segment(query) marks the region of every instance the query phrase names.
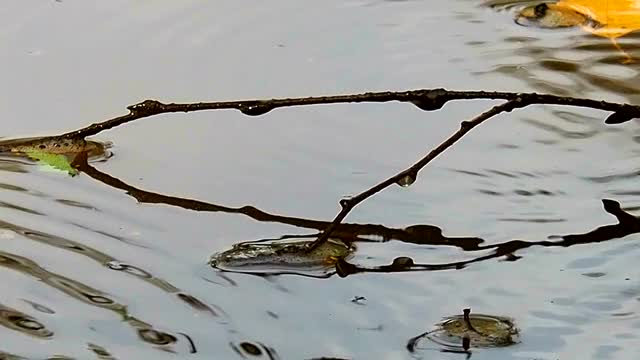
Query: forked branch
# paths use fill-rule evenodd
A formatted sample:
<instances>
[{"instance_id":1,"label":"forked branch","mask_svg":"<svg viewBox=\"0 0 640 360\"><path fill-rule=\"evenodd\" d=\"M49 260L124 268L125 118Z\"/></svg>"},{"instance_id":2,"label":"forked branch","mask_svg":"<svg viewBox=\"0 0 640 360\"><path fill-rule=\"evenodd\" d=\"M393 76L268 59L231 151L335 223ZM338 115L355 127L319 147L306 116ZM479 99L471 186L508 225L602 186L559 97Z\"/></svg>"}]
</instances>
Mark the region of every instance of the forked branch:
<instances>
[{"instance_id":1,"label":"forked branch","mask_svg":"<svg viewBox=\"0 0 640 360\"><path fill-rule=\"evenodd\" d=\"M402 186L407 186L414 182L417 177L419 172L430 162L454 144L472 129L487 120L503 112L509 112L514 109L524 107L529 104L519 97L496 106L470 120L462 122L459 129L443 142L410 167L392 176L372 187L352 197L340 200L341 210L331 223L318 239L310 245L309 251L315 249L327 240L335 229L342 221L353 209L357 205L373 195L394 184Z\"/></svg>"},{"instance_id":2,"label":"forked branch","mask_svg":"<svg viewBox=\"0 0 640 360\"><path fill-rule=\"evenodd\" d=\"M437 89L425 89L397 92L370 92L359 94L263 100L253 100L165 104L155 100L147 100L128 107L128 114L88 126L84 128L49 138L54 140L63 139L83 139L120 125L151 116L166 113L203 111L207 110L236 109L249 116L262 115L276 108L325 104L375 102L389 102L394 101L410 103L425 111L430 111L439 109L451 100L467 100L476 99L505 100L506 102L496 106L468 121L462 122L459 130L413 165L353 197L340 200L341 210L318 239L308 247L312 250L327 240L332 233L355 206L377 193L395 183L405 186L414 182L420 170L440 154L450 147L476 126L496 115L533 104L546 104L585 107L611 112L604 123L618 124L640 117L640 106L579 98L557 96L548 94L475 91L452 91L439 88ZM14 149L8 145L0 148L0 152Z\"/></svg>"}]
</instances>

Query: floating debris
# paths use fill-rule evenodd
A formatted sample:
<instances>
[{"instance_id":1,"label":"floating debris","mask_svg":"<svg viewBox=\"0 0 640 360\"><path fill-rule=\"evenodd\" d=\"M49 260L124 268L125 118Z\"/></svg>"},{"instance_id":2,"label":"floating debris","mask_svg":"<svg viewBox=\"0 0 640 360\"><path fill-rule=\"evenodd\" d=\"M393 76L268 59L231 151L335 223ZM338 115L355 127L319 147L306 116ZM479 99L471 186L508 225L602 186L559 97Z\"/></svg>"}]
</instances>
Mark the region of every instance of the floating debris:
<instances>
[{"instance_id":1,"label":"floating debris","mask_svg":"<svg viewBox=\"0 0 640 360\"><path fill-rule=\"evenodd\" d=\"M511 318L500 316L481 314L470 314L470 309L464 309L463 315L457 315L444 318L440 323L436 324L436 329L426 332L411 339L406 347L413 353L420 340L426 338L440 345L444 346L446 351L461 349L465 351L472 347L478 348L501 347L509 346L518 343L519 331Z\"/></svg>"},{"instance_id":2,"label":"floating debris","mask_svg":"<svg viewBox=\"0 0 640 360\"><path fill-rule=\"evenodd\" d=\"M100 160L108 158L110 155L108 149L112 144L94 141L90 141L83 139L69 139L58 137L43 137L39 138L25 138L5 140L0 141L0 155L26 158L34 161L40 164L48 166L54 169L66 172L72 176L78 175L78 170L73 168L71 164L78 154L82 153L86 153L89 160Z\"/></svg>"},{"instance_id":3,"label":"floating debris","mask_svg":"<svg viewBox=\"0 0 640 360\"><path fill-rule=\"evenodd\" d=\"M69 156L74 156L82 152L87 152L90 159L106 155L110 144L96 141L81 139L69 139L57 137L35 137L33 138L23 138L4 140L0 140L0 154L11 154L21 156L27 155L28 153L36 151Z\"/></svg>"},{"instance_id":4,"label":"floating debris","mask_svg":"<svg viewBox=\"0 0 640 360\"><path fill-rule=\"evenodd\" d=\"M634 62L633 58L622 49L617 39L640 29L640 5L637 1L623 0L609 0L605 1L595 0L559 0L555 2L545 2L532 6L527 7L520 11L515 20L518 24L526 26L535 26L543 28L558 28L579 27L583 30L598 36L610 39L614 47L620 51L625 58L624 63Z\"/></svg>"},{"instance_id":5,"label":"floating debris","mask_svg":"<svg viewBox=\"0 0 640 360\"><path fill-rule=\"evenodd\" d=\"M270 274L268 273L295 272L328 273L335 270L335 264L337 260L347 258L352 254L354 247L337 240L331 239L309 252L308 247L316 238L307 238L251 241L236 244L230 249L213 255L210 260L210 265L221 270L238 272L257 273Z\"/></svg>"},{"instance_id":6,"label":"floating debris","mask_svg":"<svg viewBox=\"0 0 640 360\"><path fill-rule=\"evenodd\" d=\"M516 19L516 23L526 26L534 26L542 28L563 28L579 26L588 26L594 21L589 16L570 5L566 4L563 0L556 4L552 3L542 3L537 5L524 8L518 15Z\"/></svg>"},{"instance_id":7,"label":"floating debris","mask_svg":"<svg viewBox=\"0 0 640 360\"><path fill-rule=\"evenodd\" d=\"M54 169L66 172L71 176L77 175L80 172L72 166L68 157L64 155L58 154L51 154L46 152L40 151L32 151L25 153L30 159L35 160L42 165L48 166Z\"/></svg>"},{"instance_id":8,"label":"floating debris","mask_svg":"<svg viewBox=\"0 0 640 360\"><path fill-rule=\"evenodd\" d=\"M260 342L241 341L240 343L230 342L229 344L234 351L243 359L268 359L273 360L280 359L280 357L274 349Z\"/></svg>"}]
</instances>

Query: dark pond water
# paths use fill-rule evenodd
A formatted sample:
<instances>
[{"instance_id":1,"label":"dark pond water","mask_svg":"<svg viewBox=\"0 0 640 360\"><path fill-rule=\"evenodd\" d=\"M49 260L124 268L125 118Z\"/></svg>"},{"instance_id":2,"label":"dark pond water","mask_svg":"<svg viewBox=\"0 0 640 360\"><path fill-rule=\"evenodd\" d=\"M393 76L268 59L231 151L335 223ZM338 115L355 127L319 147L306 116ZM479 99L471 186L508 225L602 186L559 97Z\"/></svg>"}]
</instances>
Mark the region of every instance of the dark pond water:
<instances>
[{"instance_id":1,"label":"dark pond water","mask_svg":"<svg viewBox=\"0 0 640 360\"><path fill-rule=\"evenodd\" d=\"M462 359L468 355L446 351L436 342L419 341L411 354L406 342L465 309L512 318L521 333L518 345L472 349L472 359L635 359L640 355L640 234L636 215L640 214L640 128L637 120L616 127L603 124L604 112L567 107L535 106L490 120L432 163L409 188L393 187L357 207L347 220L359 224L384 224L392 235L359 244L350 262L365 267L391 264L395 257L406 256L421 264L470 263L456 270L354 274L343 278L288 275L260 276L219 271L207 265L210 256L243 241L314 236L318 222L333 219L341 197L355 194L407 166L458 128L460 122L493 105L488 101L451 102L435 113L401 103L320 106L276 110L260 117L247 117L234 110L156 116L99 134L97 140L113 142L111 159L93 164L96 170L73 177L7 157L0 161L0 359L152 359L315 359ZM579 28L553 30L519 26L513 18L529 1L436 0L426 1L181 1L165 2L43 0L5 2L0 9L0 113L3 138L57 134L126 113L126 106L150 98L171 102L286 97L434 87L543 92L638 104L640 97L640 61L639 36L632 32L616 40L624 54L608 39ZM256 221L246 205L287 217ZM207 202L209 211L192 211L183 198ZM406 227L413 237L392 236Z\"/></svg>"}]
</instances>

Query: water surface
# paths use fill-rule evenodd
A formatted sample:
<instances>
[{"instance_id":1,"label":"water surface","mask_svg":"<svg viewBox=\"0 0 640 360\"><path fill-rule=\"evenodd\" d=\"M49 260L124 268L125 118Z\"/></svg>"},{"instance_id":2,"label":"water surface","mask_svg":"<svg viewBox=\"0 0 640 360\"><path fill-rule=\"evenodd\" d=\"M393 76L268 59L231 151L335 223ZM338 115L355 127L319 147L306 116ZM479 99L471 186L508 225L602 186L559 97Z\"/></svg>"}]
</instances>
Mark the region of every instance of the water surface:
<instances>
[{"instance_id":1,"label":"water surface","mask_svg":"<svg viewBox=\"0 0 640 360\"><path fill-rule=\"evenodd\" d=\"M340 197L355 194L409 165L459 127L459 123L494 105L486 101L451 102L440 111L428 112L400 103L321 106L276 110L259 117L247 117L236 111L160 115L100 134L96 139L113 142L113 158L93 165L97 171L72 177L8 158L0 158L0 335L2 356L35 359L63 356L77 358L307 359L325 357L356 359L461 359L465 354L441 353L438 344L422 343L412 355L406 348L407 341L463 309L513 318L521 332L520 344L503 348L471 350L473 359L630 359L638 357L640 279L636 264L640 250L637 224L629 218L640 209L637 186L640 130L637 122L606 127L602 111L539 105L491 119L428 166L410 188L393 187L360 205L347 219L348 223L383 224L391 233L385 242L360 242L351 262L366 270L393 263L394 257L409 256L415 263L435 265L430 271L392 273L360 271L345 277L271 276L221 272L208 266L209 256L244 241L316 235L319 226L336 214ZM518 26L514 15L532 1L281 1L276 4L253 1L108 2L63 0L6 3L0 11L2 136L7 138L57 134L126 113L126 106L149 98L170 102L266 98L435 87L538 92L638 103L638 63L624 63L625 58L608 40L577 28L556 30ZM629 56L639 57L637 32L617 40ZM245 204L277 216L263 222L240 210ZM207 203L207 211L195 211L180 198ZM367 234L366 238L384 240L384 235ZM396 234L407 227L412 236Z\"/></svg>"}]
</instances>

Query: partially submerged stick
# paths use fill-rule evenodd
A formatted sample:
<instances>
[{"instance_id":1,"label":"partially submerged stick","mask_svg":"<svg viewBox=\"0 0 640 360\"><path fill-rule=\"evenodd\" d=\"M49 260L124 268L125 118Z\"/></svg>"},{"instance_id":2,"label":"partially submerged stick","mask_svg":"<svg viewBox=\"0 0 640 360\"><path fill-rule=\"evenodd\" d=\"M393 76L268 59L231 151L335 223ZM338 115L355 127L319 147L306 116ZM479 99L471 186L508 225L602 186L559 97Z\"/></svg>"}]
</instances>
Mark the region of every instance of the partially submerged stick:
<instances>
[{"instance_id":1,"label":"partially submerged stick","mask_svg":"<svg viewBox=\"0 0 640 360\"><path fill-rule=\"evenodd\" d=\"M455 246L467 251L478 251L493 250L488 254L462 261L434 264L424 264L416 263L409 257L396 257L391 264L366 267L349 263L343 259L338 259L335 265L337 275L344 277L360 273L391 273L417 271L435 271L461 269L472 264L502 257L507 261L514 261L521 258L513 254L519 251L533 246L556 247L569 247L577 245L603 242L640 232L640 219L622 209L619 202L609 199L602 199L604 210L618 219L618 224L603 225L585 233L549 237L562 240L554 241L548 240L536 241L512 240L496 244L482 245L483 239L474 237L452 238L442 236L440 228L430 225L414 225L404 229L395 229L373 224L358 224L340 223L332 236L347 241L369 241L365 238L372 235L382 239L376 242L395 240L414 244L438 246ZM325 230L330 223L318 220L292 217L269 213L250 205L234 208L193 199L175 197L151 192L136 188L95 168L87 163L86 154L82 153L72 163L75 168L106 185L123 190L141 203L159 203L196 211L220 212L244 215L261 222L274 222L308 229Z\"/></svg>"},{"instance_id":2,"label":"partially submerged stick","mask_svg":"<svg viewBox=\"0 0 640 360\"><path fill-rule=\"evenodd\" d=\"M408 168L351 198L340 200L341 210L319 238L309 248L309 252L326 241L332 233L353 208L361 202L395 183L405 187L414 182L420 170L432 160L451 146L476 126L496 115L533 104L548 104L584 107L612 112L604 122L608 124L617 124L626 122L634 118L640 118L640 106L587 99L557 96L548 94L479 91L453 91L437 88L395 92L370 92L359 94L263 100L253 100L165 104L155 100L147 100L128 107L128 114L88 126L84 128L60 135L39 139L58 142L68 139L77 141L123 124L160 114L179 112L191 112L208 110L235 109L249 116L256 116L264 114L276 108L325 104L375 102L408 102L425 111L430 111L439 109L451 100L469 100L474 99L507 100L505 102L492 108L469 121L462 122L459 130L413 165ZM0 145L0 152L15 152L15 144ZM30 140L29 146L38 145L37 141Z\"/></svg>"}]
</instances>

